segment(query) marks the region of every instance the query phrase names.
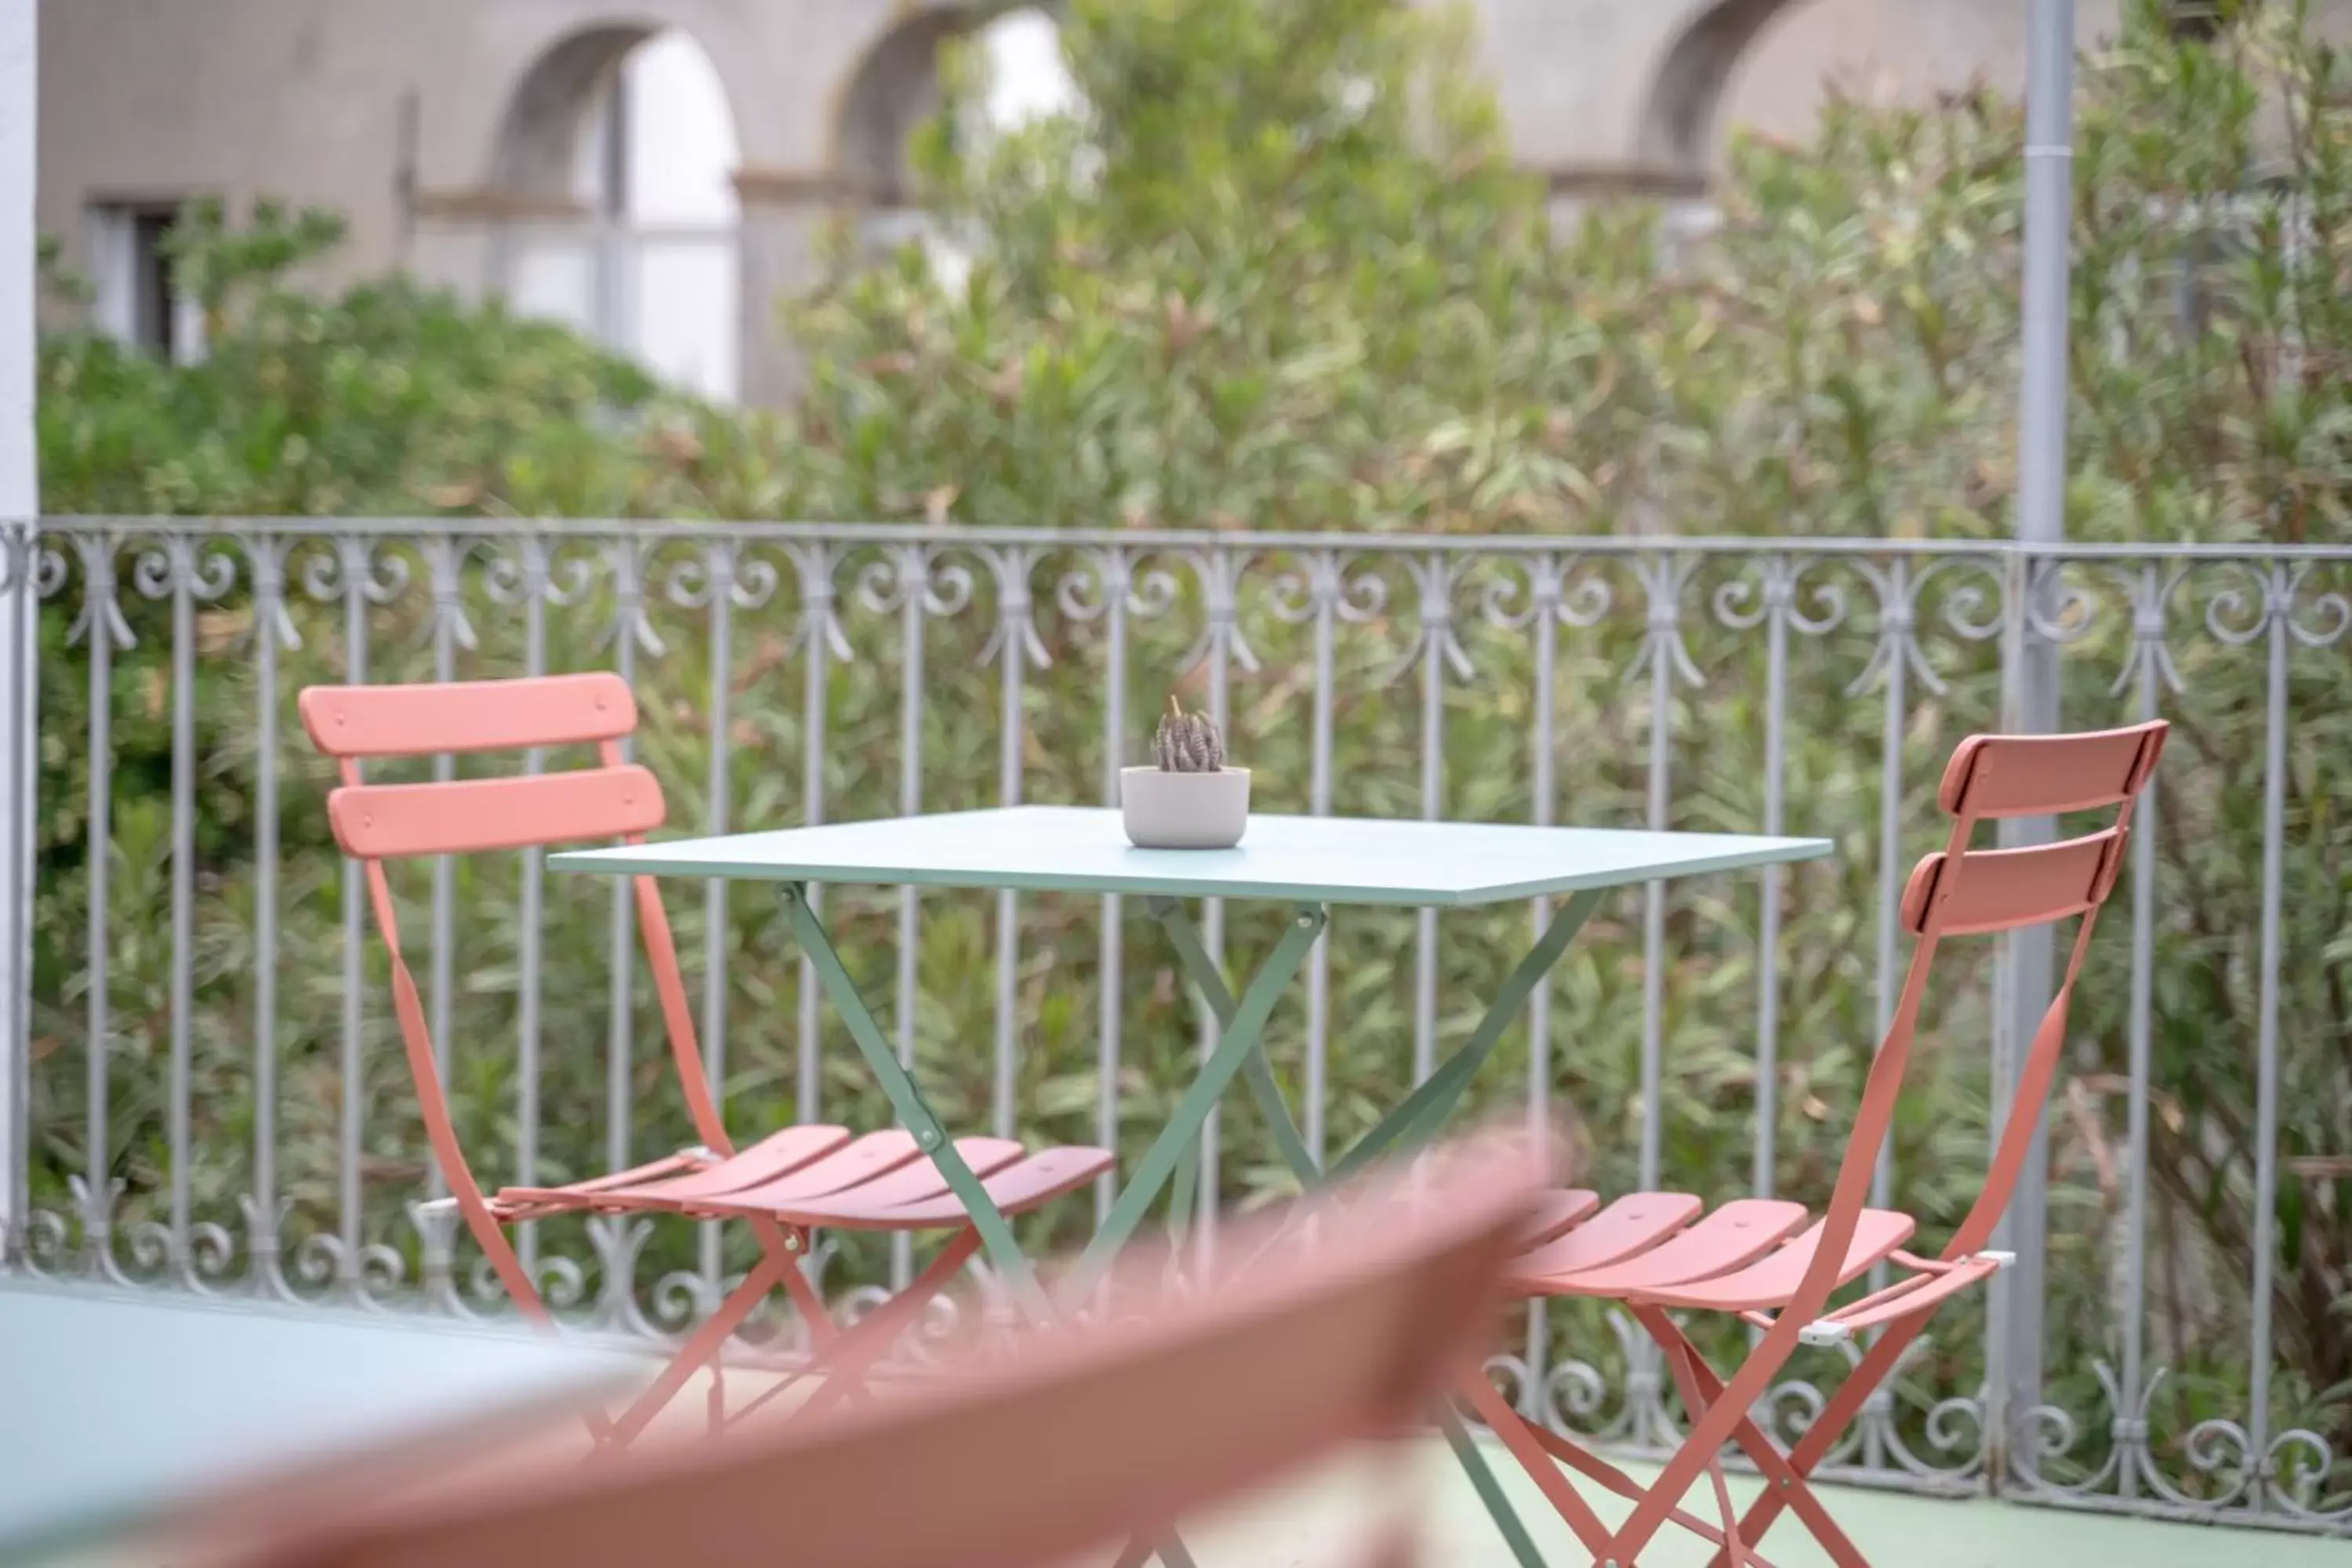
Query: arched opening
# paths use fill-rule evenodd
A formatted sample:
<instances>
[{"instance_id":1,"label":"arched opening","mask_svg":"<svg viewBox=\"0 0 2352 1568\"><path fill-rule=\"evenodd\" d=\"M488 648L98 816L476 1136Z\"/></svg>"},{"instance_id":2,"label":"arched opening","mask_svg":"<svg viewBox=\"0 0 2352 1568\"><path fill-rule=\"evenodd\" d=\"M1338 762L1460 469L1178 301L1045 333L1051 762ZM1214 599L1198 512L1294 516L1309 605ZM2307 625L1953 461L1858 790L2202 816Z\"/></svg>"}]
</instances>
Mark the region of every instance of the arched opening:
<instances>
[{"instance_id":1,"label":"arched opening","mask_svg":"<svg viewBox=\"0 0 2352 1568\"><path fill-rule=\"evenodd\" d=\"M914 133L941 108L939 58L946 44L969 37L984 50L989 89L967 133L983 136L1011 129L1034 117L1069 111L1076 106L1076 92L1061 53L1058 26L1044 9L1028 7L998 14L977 25L971 12L953 7L918 12L887 34L864 57L844 97L835 138L835 165L838 177L861 205L861 237L869 251L914 239L926 245L944 270L958 271L965 260L960 245L939 232L920 209L910 150Z\"/></svg>"},{"instance_id":2,"label":"arched opening","mask_svg":"<svg viewBox=\"0 0 2352 1568\"><path fill-rule=\"evenodd\" d=\"M741 338L739 211L732 176L740 158L732 115L716 68L698 43L682 31L613 26L578 34L550 50L526 76L509 108L496 153L495 184L509 196L492 281L517 309L564 321L638 360L662 377L706 397L730 401L739 394Z\"/></svg>"},{"instance_id":3,"label":"arched opening","mask_svg":"<svg viewBox=\"0 0 2352 1568\"><path fill-rule=\"evenodd\" d=\"M1715 0L1680 33L1667 49L1643 109L1639 132L1640 151L1645 159L1675 170L1703 171L1714 163L1717 123L1734 70L1769 24L1803 0Z\"/></svg>"},{"instance_id":4,"label":"arched opening","mask_svg":"<svg viewBox=\"0 0 2352 1568\"><path fill-rule=\"evenodd\" d=\"M1058 23L1043 9L1029 7L999 15L980 31L989 53L990 89L982 117L990 130L1009 130L1035 118L1076 111L1079 105L1076 89L1062 53Z\"/></svg>"},{"instance_id":5,"label":"arched opening","mask_svg":"<svg viewBox=\"0 0 2352 1568\"><path fill-rule=\"evenodd\" d=\"M861 61L844 100L835 146L835 167L845 184L864 203L877 209L912 205L915 185L910 153L913 133L940 109L939 59L941 47L969 32L970 16L959 9L918 12L886 35Z\"/></svg>"}]
</instances>

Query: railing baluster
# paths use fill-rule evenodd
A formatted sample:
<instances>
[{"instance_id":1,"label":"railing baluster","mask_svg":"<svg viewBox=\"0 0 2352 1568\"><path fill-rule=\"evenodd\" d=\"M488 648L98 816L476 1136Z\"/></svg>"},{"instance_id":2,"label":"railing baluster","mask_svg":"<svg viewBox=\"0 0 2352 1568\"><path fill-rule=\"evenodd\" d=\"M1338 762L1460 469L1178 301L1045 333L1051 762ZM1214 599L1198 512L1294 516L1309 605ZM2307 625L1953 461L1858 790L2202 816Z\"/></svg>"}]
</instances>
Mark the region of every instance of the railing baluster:
<instances>
[{"instance_id":1,"label":"railing baluster","mask_svg":"<svg viewBox=\"0 0 2352 1568\"><path fill-rule=\"evenodd\" d=\"M1651 831L1664 831L1670 820L1673 682L1677 657L1684 657L1679 637L1679 593L1684 574L1673 556L1656 556L1646 574L1650 691L1646 825ZM1663 1122L1663 998L1665 885L1653 880L1643 887L1641 1057L1641 1126L1638 1162L1640 1190L1655 1190L1662 1182ZM1671 1439L1655 1350L1644 1342L1635 1345L1628 1402L1636 1440Z\"/></svg>"},{"instance_id":2,"label":"railing baluster","mask_svg":"<svg viewBox=\"0 0 2352 1568\"><path fill-rule=\"evenodd\" d=\"M1674 653L1677 649L1680 576L1674 558L1657 555L1645 574L1648 601L1650 687L1645 826L1652 831L1664 831L1670 820ZM1663 1116L1662 1042L1665 884L1653 880L1643 886L1643 958L1640 1077L1642 1118L1638 1178L1643 1191L1654 1190L1661 1182Z\"/></svg>"},{"instance_id":3,"label":"railing baluster","mask_svg":"<svg viewBox=\"0 0 2352 1568\"><path fill-rule=\"evenodd\" d=\"M1557 801L1556 758L1558 636L1561 586L1559 562L1545 554L1529 566L1529 624L1533 636L1534 691L1531 751L1531 823L1541 827L1554 824ZM1549 1134L1552 1073L1550 1028L1553 979L1548 975L1528 998L1528 1120L1531 1137L1541 1139ZM1519 1405L1521 1414L1532 1421L1545 1418L1545 1387L1549 1343L1549 1300L1538 1295L1527 1302L1524 1358L1526 1372ZM1530 905L1530 941L1539 940L1552 919L1552 900L1538 897Z\"/></svg>"},{"instance_id":4,"label":"railing baluster","mask_svg":"<svg viewBox=\"0 0 2352 1568\"><path fill-rule=\"evenodd\" d=\"M1770 1196L1776 1189L1779 1052L1778 1047L1780 974L1779 944L1783 868L1776 863L1764 867L1760 874L1756 1034L1756 1136L1751 1188L1758 1196ZM1774 837L1783 832L1785 818L1786 708L1788 605L1793 591L1793 569L1787 557L1775 557L1766 565L1765 605L1767 640L1765 741L1762 833Z\"/></svg>"},{"instance_id":5,"label":"railing baluster","mask_svg":"<svg viewBox=\"0 0 2352 1568\"><path fill-rule=\"evenodd\" d=\"M541 1016L544 900L543 851L529 847L521 857L520 958L517 1058L517 1182L534 1185L538 1177L541 1101ZM547 669L545 610L550 586L548 548L544 540L533 535L521 545L526 643L526 675L543 676ZM538 1226L529 1221L518 1227L517 1250L526 1273L534 1269L538 1258ZM544 751L533 747L526 752L522 765L525 774L539 774L544 768Z\"/></svg>"},{"instance_id":6,"label":"railing baluster","mask_svg":"<svg viewBox=\"0 0 2352 1568\"><path fill-rule=\"evenodd\" d=\"M365 939L362 878L358 862L345 858L342 875L342 979L341 1061L341 1113L338 1133L338 1254L334 1261L337 1289L355 1299L361 1290L362 1262L362 1219L359 1162L363 1114L363 982L362 956ZM360 685L367 680L369 636L367 592L373 568L373 549L365 538L346 538L337 542L341 560L345 679Z\"/></svg>"},{"instance_id":7,"label":"railing baluster","mask_svg":"<svg viewBox=\"0 0 2352 1568\"><path fill-rule=\"evenodd\" d=\"M1341 559L1325 550L1314 555L1307 582L1313 617L1314 681L1311 704L1310 813L1318 816L1330 816L1333 805L1333 760L1335 625L1344 588ZM1345 916L1336 909L1308 955L1308 1036L1307 1047L1304 1141L1318 1163L1326 1153L1330 992L1331 926Z\"/></svg>"},{"instance_id":8,"label":"railing baluster","mask_svg":"<svg viewBox=\"0 0 2352 1568\"><path fill-rule=\"evenodd\" d=\"M41 606L43 544L32 521L9 520L0 542L9 551L9 595L0 629L10 644L0 651L0 671L7 672L8 788L19 804L0 828L11 836L5 895L10 902L0 915L0 968L9 991L0 1007L0 1272L19 1268L29 1248L32 1221L30 1107L32 1026L33 864L42 806L36 758L38 731L37 632Z\"/></svg>"},{"instance_id":9,"label":"railing baluster","mask_svg":"<svg viewBox=\"0 0 2352 1568\"><path fill-rule=\"evenodd\" d=\"M1444 684L1451 617L1447 598L1451 569L1445 557L1433 553L1419 564L1424 574L1420 599L1423 676L1420 744L1419 810L1423 821L1436 821L1442 816L1444 794ZM1423 908L1415 912L1412 1080L1416 1086L1427 1079L1435 1063L1438 921L1434 909Z\"/></svg>"},{"instance_id":10,"label":"railing baluster","mask_svg":"<svg viewBox=\"0 0 2352 1568\"><path fill-rule=\"evenodd\" d=\"M2028 1436L2023 1427L2041 1401L2049 1180L2046 1117L2036 1107L2036 1126L2012 1195L1996 1233L1997 1246L2016 1255L1992 1294L1987 1319L1996 1340L1989 1359L1994 1486L2022 1473L2016 1456ZM2046 626L2054 624L2059 563L2045 555L2009 558L2003 578L2002 722L2014 732L2041 733L2054 731L2060 722L2061 647ZM2031 1040L2056 985L2054 946L2049 927L2013 930L2000 937L1995 957L1997 1009L1993 1037L1992 1114L1988 1131L1987 1157L2003 1134ZM2057 835L2053 817L2012 817L2000 821L1996 839L2003 848L2049 842Z\"/></svg>"},{"instance_id":11,"label":"railing baluster","mask_svg":"<svg viewBox=\"0 0 2352 1568\"><path fill-rule=\"evenodd\" d=\"M1203 564L1210 716L1221 733L1231 733L1230 677L1235 605L1234 559L1229 551L1214 551ZM1213 1256L1222 1189L1222 1121L1214 1106L1202 1126L1198 1174L1198 1195L1192 1211L1204 1263ZM1223 900L1203 900L1202 938L1207 953L1221 966L1224 956L1225 909ZM1201 1008L1199 1050L1202 1062L1214 1051L1223 1033L1220 1023L1211 1009Z\"/></svg>"},{"instance_id":12,"label":"railing baluster","mask_svg":"<svg viewBox=\"0 0 2352 1568\"><path fill-rule=\"evenodd\" d=\"M998 794L1001 805L1013 806L1022 803L1025 717L1023 711L1025 660L1031 608L1030 556L1026 549L1012 545L992 556L998 574L1000 630L1000 709ZM1018 898L1005 889L995 898L995 1006L992 1125L998 1137L1013 1137L1017 1130L1016 1103L1019 1059L1018 971L1020 940Z\"/></svg>"},{"instance_id":13,"label":"railing baluster","mask_svg":"<svg viewBox=\"0 0 2352 1568\"><path fill-rule=\"evenodd\" d=\"M731 792L729 721L731 684L732 613L737 565L735 545L719 540L707 546L706 563L709 618L709 775L704 834L719 835L728 831ZM724 879L709 879L705 883L702 1019L702 1047L710 1090L723 1115L726 1089L727 961L729 921L729 884ZM700 1226L698 1263L712 1302L716 1302L720 1274L722 1227L714 1221Z\"/></svg>"},{"instance_id":14,"label":"railing baluster","mask_svg":"<svg viewBox=\"0 0 2352 1568\"><path fill-rule=\"evenodd\" d=\"M2111 1435L2122 1451L2118 1479L2120 1495L2127 1500L2138 1496L2147 1441L2138 1424L2145 1357L2146 1251L2148 1189L2148 1124L2152 1031L2156 872L2155 849L2158 836L2160 771L2146 783L2135 812L2132 854L2132 958L2127 1023L2128 1053L2127 1156L2121 1397ZM2141 567L2135 599L2135 635L2139 719L2158 718L2159 686L2163 672L2165 601L2169 593L2158 566Z\"/></svg>"},{"instance_id":15,"label":"railing baluster","mask_svg":"<svg viewBox=\"0 0 2352 1568\"><path fill-rule=\"evenodd\" d=\"M614 878L608 889L607 971L607 1016L604 1163L613 1172L628 1168L635 1161L632 1071L634 1054L635 974L638 947L632 879ZM646 633L642 574L642 540L634 533L622 533L606 545L614 584L614 621L610 631L615 672L633 691L636 689L638 641ZM607 1326L620 1328L632 1309L636 1248L615 1247L601 1249L600 1260L608 1273L600 1290L600 1310ZM618 746L624 763L637 758L634 736L623 736ZM625 1218L606 1222L617 1227L627 1224Z\"/></svg>"},{"instance_id":16,"label":"railing baluster","mask_svg":"<svg viewBox=\"0 0 2352 1568\"><path fill-rule=\"evenodd\" d=\"M252 1177L247 1209L249 1289L257 1295L284 1295L277 1173L278 918L280 810L278 795L279 642L289 626L284 604L284 548L276 539L253 540L247 551L254 568L253 634L257 669L256 733L255 904Z\"/></svg>"},{"instance_id":17,"label":"railing baluster","mask_svg":"<svg viewBox=\"0 0 2352 1568\"><path fill-rule=\"evenodd\" d=\"M2258 978L2257 1087L2254 1138L2254 1228L2250 1308L2248 1463L2253 1469L2248 1504L2257 1514L2270 1510L2272 1420L2271 1384L2273 1372L2273 1279L2276 1264L2280 1049L2279 1030L2288 687L2292 603L2295 585L2290 568L2273 563L2264 576L2267 651Z\"/></svg>"},{"instance_id":18,"label":"railing baluster","mask_svg":"<svg viewBox=\"0 0 2352 1568\"><path fill-rule=\"evenodd\" d=\"M169 1262L173 1272L192 1276L190 1108L192 1061L194 938L193 921L195 738L194 595L198 541L177 535L166 543L165 561L170 575L172 607L172 736L170 1064L168 1140L171 1169Z\"/></svg>"},{"instance_id":19,"label":"railing baluster","mask_svg":"<svg viewBox=\"0 0 2352 1568\"><path fill-rule=\"evenodd\" d=\"M834 613L831 556L826 545L811 544L799 557L802 577L804 644L803 822L814 826L825 820L824 754L828 695L828 660ZM800 956L797 1000L797 1115L803 1121L814 1121L820 1114L822 1095L819 1012L821 995L813 960L803 953ZM824 889L812 885L804 892L813 911L822 916Z\"/></svg>"},{"instance_id":20,"label":"railing baluster","mask_svg":"<svg viewBox=\"0 0 2352 1568\"><path fill-rule=\"evenodd\" d=\"M115 1272L110 1238L112 1205L109 1067L110 1019L109 916L112 838L110 814L112 789L111 691L117 624L115 539L103 533L80 544L85 571L83 612L79 628L89 649L86 857L89 907L87 913L86 1081L83 1268L94 1277Z\"/></svg>"},{"instance_id":21,"label":"railing baluster","mask_svg":"<svg viewBox=\"0 0 2352 1568\"><path fill-rule=\"evenodd\" d=\"M925 629L929 579L928 552L920 546L901 546L896 558L901 637L899 812L906 816L920 812L922 792L922 704ZM916 1065L919 1002L919 891L910 884L898 889L897 969L894 1016L898 1062L911 1072ZM902 1289L912 1277L911 1238L902 1234L892 1238L892 1289Z\"/></svg>"},{"instance_id":22,"label":"railing baluster","mask_svg":"<svg viewBox=\"0 0 2352 1568\"><path fill-rule=\"evenodd\" d=\"M1907 560L1898 557L1890 563L1881 607L1880 648L1885 684L1883 693L1874 987L1874 1052L1891 1026L1900 983L1897 945L1900 893L1906 869L1902 866L1903 742L1907 718L1907 681L1911 655L1911 586ZM1891 1207L1893 1196L1893 1141L1891 1135L1876 1152L1871 1198L1874 1206ZM1863 1426L1864 1464L1874 1468L1885 1464L1885 1435L1874 1411L1865 1411Z\"/></svg>"},{"instance_id":23,"label":"railing baluster","mask_svg":"<svg viewBox=\"0 0 2352 1568\"><path fill-rule=\"evenodd\" d=\"M1117 1152L1120 1122L1119 1103L1123 1016L1123 900L1114 893L1101 900L1098 939L1097 1144ZM1112 546L1099 559L1101 602L1107 629L1103 796L1107 807L1119 805L1121 773L1127 758L1128 609L1132 563L1125 551ZM1116 1170L1106 1171L1094 1185L1097 1226L1108 1218L1116 1194Z\"/></svg>"},{"instance_id":24,"label":"railing baluster","mask_svg":"<svg viewBox=\"0 0 2352 1568\"><path fill-rule=\"evenodd\" d=\"M451 857L438 856L432 862L430 896L429 1019L436 1065L445 1085L448 1082L455 994L455 863ZM461 637L467 638L462 595L466 551L460 542L443 535L432 542L433 649L435 680L446 683L457 679L456 655ZM455 754L443 752L433 757L433 779L446 784L457 777ZM437 1162L427 1161L428 1200L446 1195L447 1184Z\"/></svg>"}]
</instances>

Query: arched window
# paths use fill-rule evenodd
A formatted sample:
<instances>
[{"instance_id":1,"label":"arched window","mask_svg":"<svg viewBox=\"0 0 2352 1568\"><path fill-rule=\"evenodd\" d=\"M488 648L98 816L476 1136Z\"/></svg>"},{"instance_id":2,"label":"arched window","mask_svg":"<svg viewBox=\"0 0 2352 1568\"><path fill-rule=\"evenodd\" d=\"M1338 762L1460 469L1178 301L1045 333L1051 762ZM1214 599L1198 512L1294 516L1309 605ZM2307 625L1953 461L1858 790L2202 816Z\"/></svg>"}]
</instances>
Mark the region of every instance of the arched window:
<instances>
[{"instance_id":1,"label":"arched window","mask_svg":"<svg viewBox=\"0 0 2352 1568\"><path fill-rule=\"evenodd\" d=\"M731 401L738 393L742 325L738 205L731 177L739 161L734 121L718 75L702 48L684 32L602 28L575 36L548 52L528 75L509 107L499 151L498 185L514 199L499 237L494 283L518 310L563 320L701 396Z\"/></svg>"},{"instance_id":2,"label":"arched window","mask_svg":"<svg viewBox=\"0 0 2352 1568\"><path fill-rule=\"evenodd\" d=\"M1675 171L1704 171L1715 160L1717 122L1734 70L1769 23L1791 7L1791 0L1717 0L1703 7L1670 45L1654 78L1642 115L1640 141L1645 157Z\"/></svg>"},{"instance_id":3,"label":"arched window","mask_svg":"<svg viewBox=\"0 0 2352 1568\"><path fill-rule=\"evenodd\" d=\"M920 208L910 153L914 133L940 109L940 50L951 41L972 37L985 52L989 88L971 132L983 135L1012 128L1035 116L1069 111L1076 106L1076 92L1060 52L1058 26L1043 9L1024 8L996 16L974 32L969 14L952 7L919 12L901 22L866 53L845 94L835 138L835 171L862 205L862 234L868 249L916 240L925 244L944 271L955 272L965 261L961 242L941 233Z\"/></svg>"}]
</instances>

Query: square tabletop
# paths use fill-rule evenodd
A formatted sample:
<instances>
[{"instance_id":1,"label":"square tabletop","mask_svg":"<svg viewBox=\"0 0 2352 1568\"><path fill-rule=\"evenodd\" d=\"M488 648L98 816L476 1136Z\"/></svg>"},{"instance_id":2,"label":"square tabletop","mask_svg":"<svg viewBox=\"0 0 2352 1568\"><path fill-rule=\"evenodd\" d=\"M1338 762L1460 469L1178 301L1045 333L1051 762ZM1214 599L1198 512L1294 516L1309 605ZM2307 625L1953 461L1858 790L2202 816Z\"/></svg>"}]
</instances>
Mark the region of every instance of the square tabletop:
<instances>
[{"instance_id":1,"label":"square tabletop","mask_svg":"<svg viewBox=\"0 0 2352 1568\"><path fill-rule=\"evenodd\" d=\"M1430 907L1470 906L1823 857L1833 847L1827 839L1368 818L1253 816L1241 845L1223 850L1146 850L1129 845L1115 808L1023 806L834 824L561 853L548 861L557 870L737 879L1210 897Z\"/></svg>"},{"instance_id":2,"label":"square tabletop","mask_svg":"<svg viewBox=\"0 0 2352 1568\"><path fill-rule=\"evenodd\" d=\"M228 1488L254 1484L286 1468L363 1453L505 1417L551 1416L645 1381L645 1359L622 1351L550 1340L518 1327L470 1326L383 1314L210 1304L189 1298L78 1292L36 1285L0 1286L0 1562L22 1563L122 1537Z\"/></svg>"}]
</instances>

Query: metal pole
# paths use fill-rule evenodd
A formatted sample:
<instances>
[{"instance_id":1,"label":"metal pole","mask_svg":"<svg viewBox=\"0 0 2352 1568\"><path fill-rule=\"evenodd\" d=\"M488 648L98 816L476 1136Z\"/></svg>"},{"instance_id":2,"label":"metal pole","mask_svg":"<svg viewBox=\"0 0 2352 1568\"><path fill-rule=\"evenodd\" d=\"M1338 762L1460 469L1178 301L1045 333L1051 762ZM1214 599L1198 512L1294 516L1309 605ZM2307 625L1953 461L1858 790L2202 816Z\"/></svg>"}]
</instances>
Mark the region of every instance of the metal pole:
<instances>
[{"instance_id":1,"label":"metal pole","mask_svg":"<svg viewBox=\"0 0 2352 1568\"><path fill-rule=\"evenodd\" d=\"M2018 539L2023 544L2054 546L2063 542L2066 456L2074 16L2073 0L2034 0L2031 16L2022 273L2022 375L2020 410ZM2037 1131L2011 1206L2004 1246L2019 1258L1994 1303L1988 1477L1996 1490L2006 1481L2020 1425L2041 1401L2047 1183L2046 1118L2036 1105ZM2059 648L2036 627L2034 611L2051 604L2055 567L2028 558L2011 584L2011 637L2007 643L2006 726L2022 733L2053 731L2060 722ZM2005 946L2004 1014L1996 1059L1995 1121L2005 1120L2023 1055L2053 992L2053 952L2047 928L2011 935ZM2017 846L2048 841L2055 832L2052 818L2005 823L2002 842Z\"/></svg>"},{"instance_id":2,"label":"metal pole","mask_svg":"<svg viewBox=\"0 0 2352 1568\"><path fill-rule=\"evenodd\" d=\"M34 413L36 247L37 6L28 0L0 4L0 531L14 561L0 560L13 588L0 596L0 1271L10 1266L26 1221L26 1193L30 867L33 803L29 714L34 669L31 530L38 510Z\"/></svg>"}]
</instances>

